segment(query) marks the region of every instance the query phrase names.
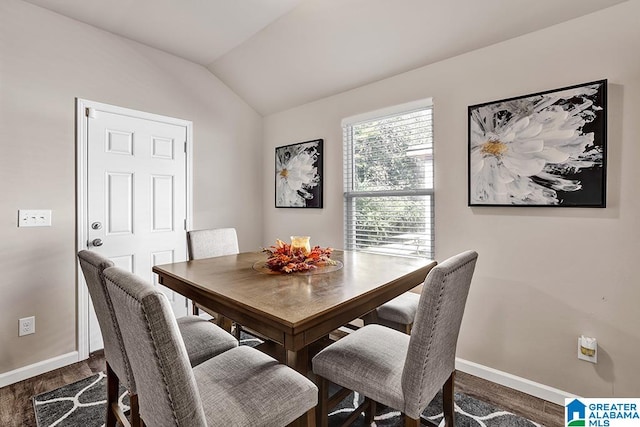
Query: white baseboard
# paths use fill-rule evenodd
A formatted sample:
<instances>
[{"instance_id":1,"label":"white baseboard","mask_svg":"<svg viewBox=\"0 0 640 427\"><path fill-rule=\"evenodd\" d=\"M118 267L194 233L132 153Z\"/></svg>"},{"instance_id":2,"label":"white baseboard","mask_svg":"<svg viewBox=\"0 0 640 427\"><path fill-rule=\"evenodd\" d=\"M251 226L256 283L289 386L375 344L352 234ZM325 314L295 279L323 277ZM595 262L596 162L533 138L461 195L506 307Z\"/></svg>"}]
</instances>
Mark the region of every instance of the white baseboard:
<instances>
[{"instance_id":1,"label":"white baseboard","mask_svg":"<svg viewBox=\"0 0 640 427\"><path fill-rule=\"evenodd\" d=\"M75 363L79 361L79 355L77 351L75 351L39 362L4 373L0 374L0 388L4 387L29 378Z\"/></svg>"},{"instance_id":2,"label":"white baseboard","mask_svg":"<svg viewBox=\"0 0 640 427\"><path fill-rule=\"evenodd\" d=\"M578 398L579 396L557 389L520 377L469 361L458 358L456 358L456 369L461 371L481 378L519 391L550 402L563 406L565 405L564 398Z\"/></svg>"}]
</instances>

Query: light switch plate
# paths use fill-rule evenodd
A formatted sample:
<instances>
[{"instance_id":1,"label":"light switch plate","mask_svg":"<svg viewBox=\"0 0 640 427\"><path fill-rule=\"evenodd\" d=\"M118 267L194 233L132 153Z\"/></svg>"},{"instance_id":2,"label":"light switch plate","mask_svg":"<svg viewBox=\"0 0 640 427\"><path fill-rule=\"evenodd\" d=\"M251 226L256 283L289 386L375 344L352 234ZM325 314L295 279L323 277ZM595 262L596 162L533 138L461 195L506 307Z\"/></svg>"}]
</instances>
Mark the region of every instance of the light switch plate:
<instances>
[{"instance_id":1,"label":"light switch plate","mask_svg":"<svg viewBox=\"0 0 640 427\"><path fill-rule=\"evenodd\" d=\"M22 209L18 211L18 227L44 227L51 226L52 210L28 210Z\"/></svg>"}]
</instances>

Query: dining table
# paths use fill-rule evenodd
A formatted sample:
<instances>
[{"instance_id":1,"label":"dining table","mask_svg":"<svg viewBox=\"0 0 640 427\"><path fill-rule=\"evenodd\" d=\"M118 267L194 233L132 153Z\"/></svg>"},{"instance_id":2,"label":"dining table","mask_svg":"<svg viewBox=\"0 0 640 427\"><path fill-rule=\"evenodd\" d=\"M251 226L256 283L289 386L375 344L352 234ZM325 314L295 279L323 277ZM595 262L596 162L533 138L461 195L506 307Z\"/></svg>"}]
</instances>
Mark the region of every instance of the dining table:
<instances>
[{"instance_id":1,"label":"dining table","mask_svg":"<svg viewBox=\"0 0 640 427\"><path fill-rule=\"evenodd\" d=\"M247 252L236 254L154 266L160 284L276 343L281 347L285 363L306 375L310 365L310 346L344 325L365 315L384 303L421 284L436 262L425 258L402 257L356 251L334 250L331 255L332 265L317 268L305 273L282 273L269 270L265 265L267 254L263 252Z\"/></svg>"}]
</instances>

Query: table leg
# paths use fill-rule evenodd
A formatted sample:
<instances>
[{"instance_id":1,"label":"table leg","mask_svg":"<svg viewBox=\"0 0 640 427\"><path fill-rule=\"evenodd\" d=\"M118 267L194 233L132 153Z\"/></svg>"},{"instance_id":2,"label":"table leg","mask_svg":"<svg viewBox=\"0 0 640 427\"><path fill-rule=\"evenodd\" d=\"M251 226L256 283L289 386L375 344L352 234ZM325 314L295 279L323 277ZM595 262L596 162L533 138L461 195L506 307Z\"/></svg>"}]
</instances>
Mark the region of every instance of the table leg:
<instances>
[{"instance_id":1,"label":"table leg","mask_svg":"<svg viewBox=\"0 0 640 427\"><path fill-rule=\"evenodd\" d=\"M308 376L309 370L309 350L306 346L301 349L297 351L290 350L286 350L286 364L297 371L306 376ZM310 425L308 417L301 417L296 420L287 427L305 427Z\"/></svg>"},{"instance_id":2,"label":"table leg","mask_svg":"<svg viewBox=\"0 0 640 427\"><path fill-rule=\"evenodd\" d=\"M306 346L301 349L297 351L287 350L286 353L286 364L292 368L306 376L309 370L309 350Z\"/></svg>"},{"instance_id":3,"label":"table leg","mask_svg":"<svg viewBox=\"0 0 640 427\"><path fill-rule=\"evenodd\" d=\"M217 319L216 324L225 330L231 333L233 322L229 319L223 316L219 315Z\"/></svg>"}]
</instances>

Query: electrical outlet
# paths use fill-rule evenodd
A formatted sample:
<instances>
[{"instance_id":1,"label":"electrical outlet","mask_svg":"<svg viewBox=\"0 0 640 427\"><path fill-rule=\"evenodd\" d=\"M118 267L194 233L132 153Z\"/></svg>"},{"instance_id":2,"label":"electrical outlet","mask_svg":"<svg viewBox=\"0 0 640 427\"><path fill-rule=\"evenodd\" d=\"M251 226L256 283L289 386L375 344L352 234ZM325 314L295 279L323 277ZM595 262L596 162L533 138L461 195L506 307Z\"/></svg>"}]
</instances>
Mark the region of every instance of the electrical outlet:
<instances>
[{"instance_id":1,"label":"electrical outlet","mask_svg":"<svg viewBox=\"0 0 640 427\"><path fill-rule=\"evenodd\" d=\"M35 316L32 316L28 317L19 319L19 336L29 335L30 334L34 334L35 332Z\"/></svg>"},{"instance_id":2,"label":"electrical outlet","mask_svg":"<svg viewBox=\"0 0 640 427\"><path fill-rule=\"evenodd\" d=\"M597 341L595 338L580 336L578 339L578 349L577 356L578 354L578 359L597 364Z\"/></svg>"}]
</instances>

